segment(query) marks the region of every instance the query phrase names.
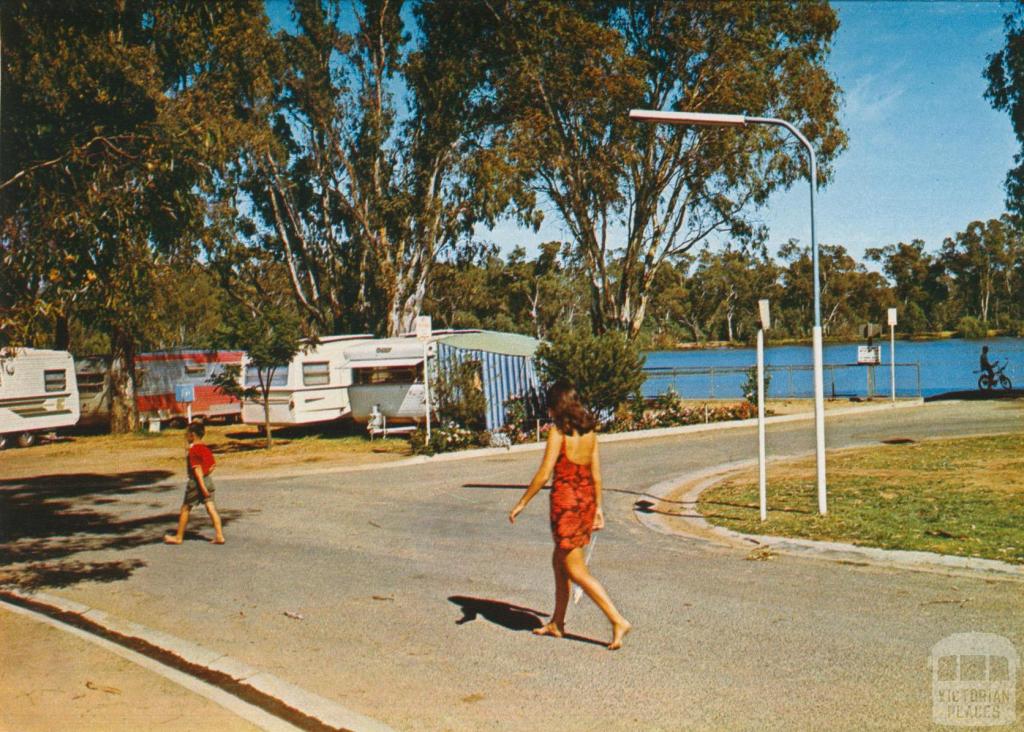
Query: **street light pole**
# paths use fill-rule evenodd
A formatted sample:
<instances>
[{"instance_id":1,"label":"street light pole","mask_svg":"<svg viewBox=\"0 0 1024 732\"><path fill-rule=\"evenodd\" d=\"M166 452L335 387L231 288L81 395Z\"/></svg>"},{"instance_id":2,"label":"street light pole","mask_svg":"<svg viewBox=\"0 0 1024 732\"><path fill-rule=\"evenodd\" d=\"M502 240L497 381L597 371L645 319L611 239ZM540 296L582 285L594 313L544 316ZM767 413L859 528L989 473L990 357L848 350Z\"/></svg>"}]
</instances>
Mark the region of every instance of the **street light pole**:
<instances>
[{"instance_id":1,"label":"street light pole","mask_svg":"<svg viewBox=\"0 0 1024 732\"><path fill-rule=\"evenodd\" d=\"M630 118L639 121L684 125L731 126L745 126L749 124L762 124L783 127L793 134L808 152L809 161L811 243L812 255L814 324L812 333L813 341L813 368L816 439L817 489L819 514L827 513L826 469L824 425L823 353L820 307L819 253L816 239L814 205L817 172L815 153L809 141L797 128L784 120L775 118L749 117L745 115L663 111L659 110L630 110Z\"/></svg>"}]
</instances>

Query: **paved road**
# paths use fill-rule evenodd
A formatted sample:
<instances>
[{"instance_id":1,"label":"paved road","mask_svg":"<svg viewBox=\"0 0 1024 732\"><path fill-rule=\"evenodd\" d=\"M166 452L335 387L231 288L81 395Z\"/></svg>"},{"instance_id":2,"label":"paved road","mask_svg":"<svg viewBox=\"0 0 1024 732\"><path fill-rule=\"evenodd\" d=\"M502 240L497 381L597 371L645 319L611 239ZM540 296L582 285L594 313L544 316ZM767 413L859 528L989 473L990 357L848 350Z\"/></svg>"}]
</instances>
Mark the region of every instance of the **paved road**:
<instances>
[{"instance_id":1,"label":"paved road","mask_svg":"<svg viewBox=\"0 0 1024 732\"><path fill-rule=\"evenodd\" d=\"M400 729L469 730L610 729L929 729L931 684L927 663L930 646L950 633L974 630L1004 635L1024 652L1024 588L1021 584L779 557L770 562L746 562L744 553L653 532L637 523L631 507L646 487L675 475L752 457L755 433L747 429L607 444L602 450L609 524L598 540L592 568L636 627L624 650L612 654L601 645L610 635L602 615L585 599L570 609L568 624L577 639L557 642L527 633L551 607L550 542L543 494L511 528L505 515L539 461L538 452L325 476L222 482L218 496L229 544L218 548L201 540L211 532L201 513L183 547L160 546L159 535L171 528L180 489L147 489L147 474L100 482L85 476L65 489L42 478L28 490L6 487L8 502L30 516L10 553L48 560L21 581L216 649ZM826 439L831 448L895 437L923 437L1022 429L1022 404L1006 403L946 403L829 420ZM777 425L768 432L769 455L813 450L813 422Z\"/></svg>"}]
</instances>

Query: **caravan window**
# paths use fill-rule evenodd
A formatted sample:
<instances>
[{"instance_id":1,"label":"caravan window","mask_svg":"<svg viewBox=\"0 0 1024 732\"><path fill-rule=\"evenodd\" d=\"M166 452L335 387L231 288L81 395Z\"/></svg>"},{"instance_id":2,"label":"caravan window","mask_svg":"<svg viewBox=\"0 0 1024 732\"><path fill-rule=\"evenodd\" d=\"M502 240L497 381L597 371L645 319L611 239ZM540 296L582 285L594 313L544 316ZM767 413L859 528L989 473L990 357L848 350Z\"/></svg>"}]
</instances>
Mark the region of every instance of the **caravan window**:
<instances>
[{"instance_id":1,"label":"caravan window","mask_svg":"<svg viewBox=\"0 0 1024 732\"><path fill-rule=\"evenodd\" d=\"M206 371L206 365L203 363L199 363L192 361L185 361L184 364L185 374L204 374Z\"/></svg>"},{"instance_id":2,"label":"caravan window","mask_svg":"<svg viewBox=\"0 0 1024 732\"><path fill-rule=\"evenodd\" d=\"M288 380L288 365L281 365L276 368L273 374L270 385L272 387L280 387L287 386ZM260 382L257 367L249 366L246 370L245 384L247 387L252 386L259 386Z\"/></svg>"},{"instance_id":3,"label":"caravan window","mask_svg":"<svg viewBox=\"0 0 1024 732\"><path fill-rule=\"evenodd\" d=\"M82 372L76 375L80 394L85 395L91 395L101 393L104 389L105 377L103 373L87 372Z\"/></svg>"},{"instance_id":4,"label":"caravan window","mask_svg":"<svg viewBox=\"0 0 1024 732\"><path fill-rule=\"evenodd\" d=\"M312 362L303 364L303 386L322 386L330 384L329 362Z\"/></svg>"},{"instance_id":5,"label":"caravan window","mask_svg":"<svg viewBox=\"0 0 1024 732\"><path fill-rule=\"evenodd\" d=\"M62 392L66 390L67 384L66 370L63 369L59 370L44 370L44 383L46 392Z\"/></svg>"},{"instance_id":6,"label":"caravan window","mask_svg":"<svg viewBox=\"0 0 1024 732\"><path fill-rule=\"evenodd\" d=\"M357 385L397 384L414 384L422 381L422 364L416 366L398 367L366 368L354 369L354 380Z\"/></svg>"}]
</instances>

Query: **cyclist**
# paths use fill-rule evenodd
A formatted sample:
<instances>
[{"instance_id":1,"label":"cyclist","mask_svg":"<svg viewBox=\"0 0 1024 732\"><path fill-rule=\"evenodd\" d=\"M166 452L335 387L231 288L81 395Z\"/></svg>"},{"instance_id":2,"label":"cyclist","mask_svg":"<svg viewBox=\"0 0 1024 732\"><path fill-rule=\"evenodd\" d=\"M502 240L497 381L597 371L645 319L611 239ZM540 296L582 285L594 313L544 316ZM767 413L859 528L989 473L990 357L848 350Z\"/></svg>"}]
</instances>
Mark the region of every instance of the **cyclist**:
<instances>
[{"instance_id":1,"label":"cyclist","mask_svg":"<svg viewBox=\"0 0 1024 732\"><path fill-rule=\"evenodd\" d=\"M982 349L979 362L981 371L988 374L990 381L995 382L995 367L998 361L994 364L989 361L988 356L988 352L989 348L986 344Z\"/></svg>"}]
</instances>

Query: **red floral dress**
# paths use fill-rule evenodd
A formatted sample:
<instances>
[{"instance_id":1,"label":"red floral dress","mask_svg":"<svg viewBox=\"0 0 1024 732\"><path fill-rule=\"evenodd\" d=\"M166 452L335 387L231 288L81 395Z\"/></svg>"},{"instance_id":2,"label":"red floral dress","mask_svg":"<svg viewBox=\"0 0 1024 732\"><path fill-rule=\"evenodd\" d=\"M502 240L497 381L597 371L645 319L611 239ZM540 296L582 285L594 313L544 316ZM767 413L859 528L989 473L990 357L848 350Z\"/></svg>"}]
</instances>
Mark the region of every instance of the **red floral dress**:
<instances>
[{"instance_id":1,"label":"red floral dress","mask_svg":"<svg viewBox=\"0 0 1024 732\"><path fill-rule=\"evenodd\" d=\"M550 521L554 541L559 548L567 550L585 546L589 543L596 513L595 486L590 466L573 463L567 456L565 450L565 439L554 469L554 476L552 488L550 492Z\"/></svg>"}]
</instances>

